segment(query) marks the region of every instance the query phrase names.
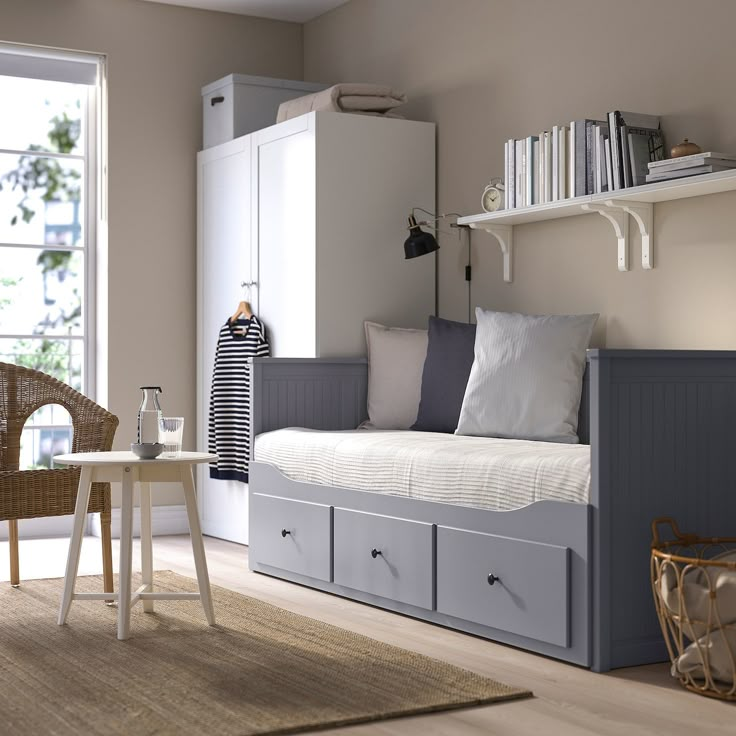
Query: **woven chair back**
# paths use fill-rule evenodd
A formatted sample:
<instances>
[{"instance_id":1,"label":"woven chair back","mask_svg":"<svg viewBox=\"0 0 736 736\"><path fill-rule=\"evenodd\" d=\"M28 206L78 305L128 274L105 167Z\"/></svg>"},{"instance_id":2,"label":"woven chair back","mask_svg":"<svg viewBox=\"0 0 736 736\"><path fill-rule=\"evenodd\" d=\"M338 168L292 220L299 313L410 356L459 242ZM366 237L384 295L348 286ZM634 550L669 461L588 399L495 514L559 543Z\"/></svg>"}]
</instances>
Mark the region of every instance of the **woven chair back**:
<instances>
[{"instance_id":1,"label":"woven chair back","mask_svg":"<svg viewBox=\"0 0 736 736\"><path fill-rule=\"evenodd\" d=\"M70 415L73 427L72 452L110 451L119 419L71 387L44 373L20 366L0 362L0 492L0 519L27 518L68 514L73 513L79 469L31 470L19 471L20 441L24 426L31 415L45 405L56 404L66 409ZM94 485L89 511L110 511L109 484L96 484Z\"/></svg>"}]
</instances>

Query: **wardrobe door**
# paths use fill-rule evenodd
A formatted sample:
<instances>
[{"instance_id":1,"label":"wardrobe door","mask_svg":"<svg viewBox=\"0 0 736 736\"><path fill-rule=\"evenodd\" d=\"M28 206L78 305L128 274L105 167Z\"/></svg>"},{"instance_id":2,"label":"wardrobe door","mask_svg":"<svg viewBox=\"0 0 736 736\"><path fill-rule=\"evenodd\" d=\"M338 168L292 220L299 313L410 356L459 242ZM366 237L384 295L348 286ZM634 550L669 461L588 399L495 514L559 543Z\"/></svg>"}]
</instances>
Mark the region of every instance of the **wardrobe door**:
<instances>
[{"instance_id":1,"label":"wardrobe door","mask_svg":"<svg viewBox=\"0 0 736 736\"><path fill-rule=\"evenodd\" d=\"M251 135L202 151L198 156L198 408L197 450L207 451L209 438L209 407L212 376L219 331L245 295L241 282L254 281L251 265ZM209 479L209 466L199 466L198 488L202 527L205 534L247 544L248 516L247 485L239 482Z\"/></svg>"},{"instance_id":2,"label":"wardrobe door","mask_svg":"<svg viewBox=\"0 0 736 736\"><path fill-rule=\"evenodd\" d=\"M314 115L307 115L276 125L254 134L254 242L258 242L257 255L259 313L266 326L273 357L314 357L316 346L316 312L315 217L316 205Z\"/></svg>"}]
</instances>

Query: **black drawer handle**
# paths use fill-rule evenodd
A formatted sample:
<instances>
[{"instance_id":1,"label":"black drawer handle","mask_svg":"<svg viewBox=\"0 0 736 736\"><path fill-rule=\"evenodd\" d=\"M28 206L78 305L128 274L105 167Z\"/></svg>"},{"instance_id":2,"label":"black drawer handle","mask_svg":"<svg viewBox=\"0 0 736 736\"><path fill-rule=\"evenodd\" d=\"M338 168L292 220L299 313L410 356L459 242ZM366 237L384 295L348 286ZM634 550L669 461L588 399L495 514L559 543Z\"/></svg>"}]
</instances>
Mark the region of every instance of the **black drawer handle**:
<instances>
[{"instance_id":1,"label":"black drawer handle","mask_svg":"<svg viewBox=\"0 0 736 736\"><path fill-rule=\"evenodd\" d=\"M282 538L285 538L286 536L291 534L291 531L288 530L284 528L282 528L281 533Z\"/></svg>"},{"instance_id":2,"label":"black drawer handle","mask_svg":"<svg viewBox=\"0 0 736 736\"><path fill-rule=\"evenodd\" d=\"M211 98L210 102L213 107L217 104L224 102L225 99L224 96L216 96Z\"/></svg>"},{"instance_id":3,"label":"black drawer handle","mask_svg":"<svg viewBox=\"0 0 736 736\"><path fill-rule=\"evenodd\" d=\"M489 573L487 580L488 580L489 585L493 586L496 582L500 582L500 578L496 576L492 573Z\"/></svg>"},{"instance_id":4,"label":"black drawer handle","mask_svg":"<svg viewBox=\"0 0 736 736\"><path fill-rule=\"evenodd\" d=\"M371 551L371 555L373 559L377 558L377 556L382 555L382 552L379 550L375 548L374 547Z\"/></svg>"}]
</instances>

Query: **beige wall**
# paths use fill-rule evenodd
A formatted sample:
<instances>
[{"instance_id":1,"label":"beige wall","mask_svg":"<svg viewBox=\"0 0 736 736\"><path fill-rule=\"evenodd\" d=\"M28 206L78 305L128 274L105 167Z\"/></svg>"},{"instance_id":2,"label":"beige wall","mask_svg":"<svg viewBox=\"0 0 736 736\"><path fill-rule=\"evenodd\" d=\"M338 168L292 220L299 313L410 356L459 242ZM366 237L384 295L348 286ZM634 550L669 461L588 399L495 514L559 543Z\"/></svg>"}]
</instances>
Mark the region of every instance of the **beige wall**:
<instances>
[{"instance_id":1,"label":"beige wall","mask_svg":"<svg viewBox=\"0 0 736 736\"><path fill-rule=\"evenodd\" d=\"M163 385L162 406L167 413L186 416L185 446L193 449L195 433L195 267L196 151L201 148L201 86L232 72L297 79L302 79L302 29L300 25L129 0L0 0L0 40L37 44L106 53L109 65L109 358L108 406L121 419L115 446L122 449L135 439L139 386L152 383ZM178 503L179 493L171 486L157 489L156 503ZM12 109L3 104L2 115Z\"/></svg>"},{"instance_id":2,"label":"beige wall","mask_svg":"<svg viewBox=\"0 0 736 736\"><path fill-rule=\"evenodd\" d=\"M600 117L613 108L660 114L668 141L672 144L687 136L707 149L736 152L736 96L734 91L736 3L730 0L616 0L392 0L355 0L305 25L305 78L315 81L374 81L392 84L409 94L406 116L438 123L438 206L441 211L480 212L480 194L491 177L503 174L503 142L510 137L520 138L582 117ZM595 341L613 347L736 348L736 192L655 206L655 270L642 272L638 233L632 239L632 272L618 273L612 227L597 214L516 228L515 282L503 283L500 251L488 234L473 234L473 303L488 308L529 312L600 312L602 317ZM440 314L460 320L467 316L467 294L463 276L464 252L452 237L443 237L440 255ZM397 257L404 236L397 222Z\"/></svg>"}]
</instances>

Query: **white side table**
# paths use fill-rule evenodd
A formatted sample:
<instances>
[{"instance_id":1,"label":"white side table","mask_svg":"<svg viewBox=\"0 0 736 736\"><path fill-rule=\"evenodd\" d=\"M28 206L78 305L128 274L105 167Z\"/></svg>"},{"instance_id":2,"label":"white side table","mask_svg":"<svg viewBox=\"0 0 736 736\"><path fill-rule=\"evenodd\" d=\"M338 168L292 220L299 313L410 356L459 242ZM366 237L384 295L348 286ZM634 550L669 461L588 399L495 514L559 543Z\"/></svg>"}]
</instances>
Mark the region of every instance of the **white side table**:
<instances>
[{"instance_id":1,"label":"white side table","mask_svg":"<svg viewBox=\"0 0 736 736\"><path fill-rule=\"evenodd\" d=\"M177 458L157 458L153 460L141 460L131 452L105 452L75 453L56 456L53 461L58 464L80 466L81 470L73 527L66 569L64 589L58 620L59 626L65 623L72 601L77 599L118 600L118 639L123 640L129 637L131 606L141 601L145 612L153 612L153 600L200 600L209 625L214 625L215 621L206 561L196 500L193 470L195 464L212 462L217 459L216 455L206 453L182 452ZM183 486L199 589L199 593L154 593L153 578L150 482L180 482ZM119 593L74 593L91 485L94 482L122 482L122 489L119 585ZM142 586L131 596L132 529L135 482L140 483Z\"/></svg>"}]
</instances>

